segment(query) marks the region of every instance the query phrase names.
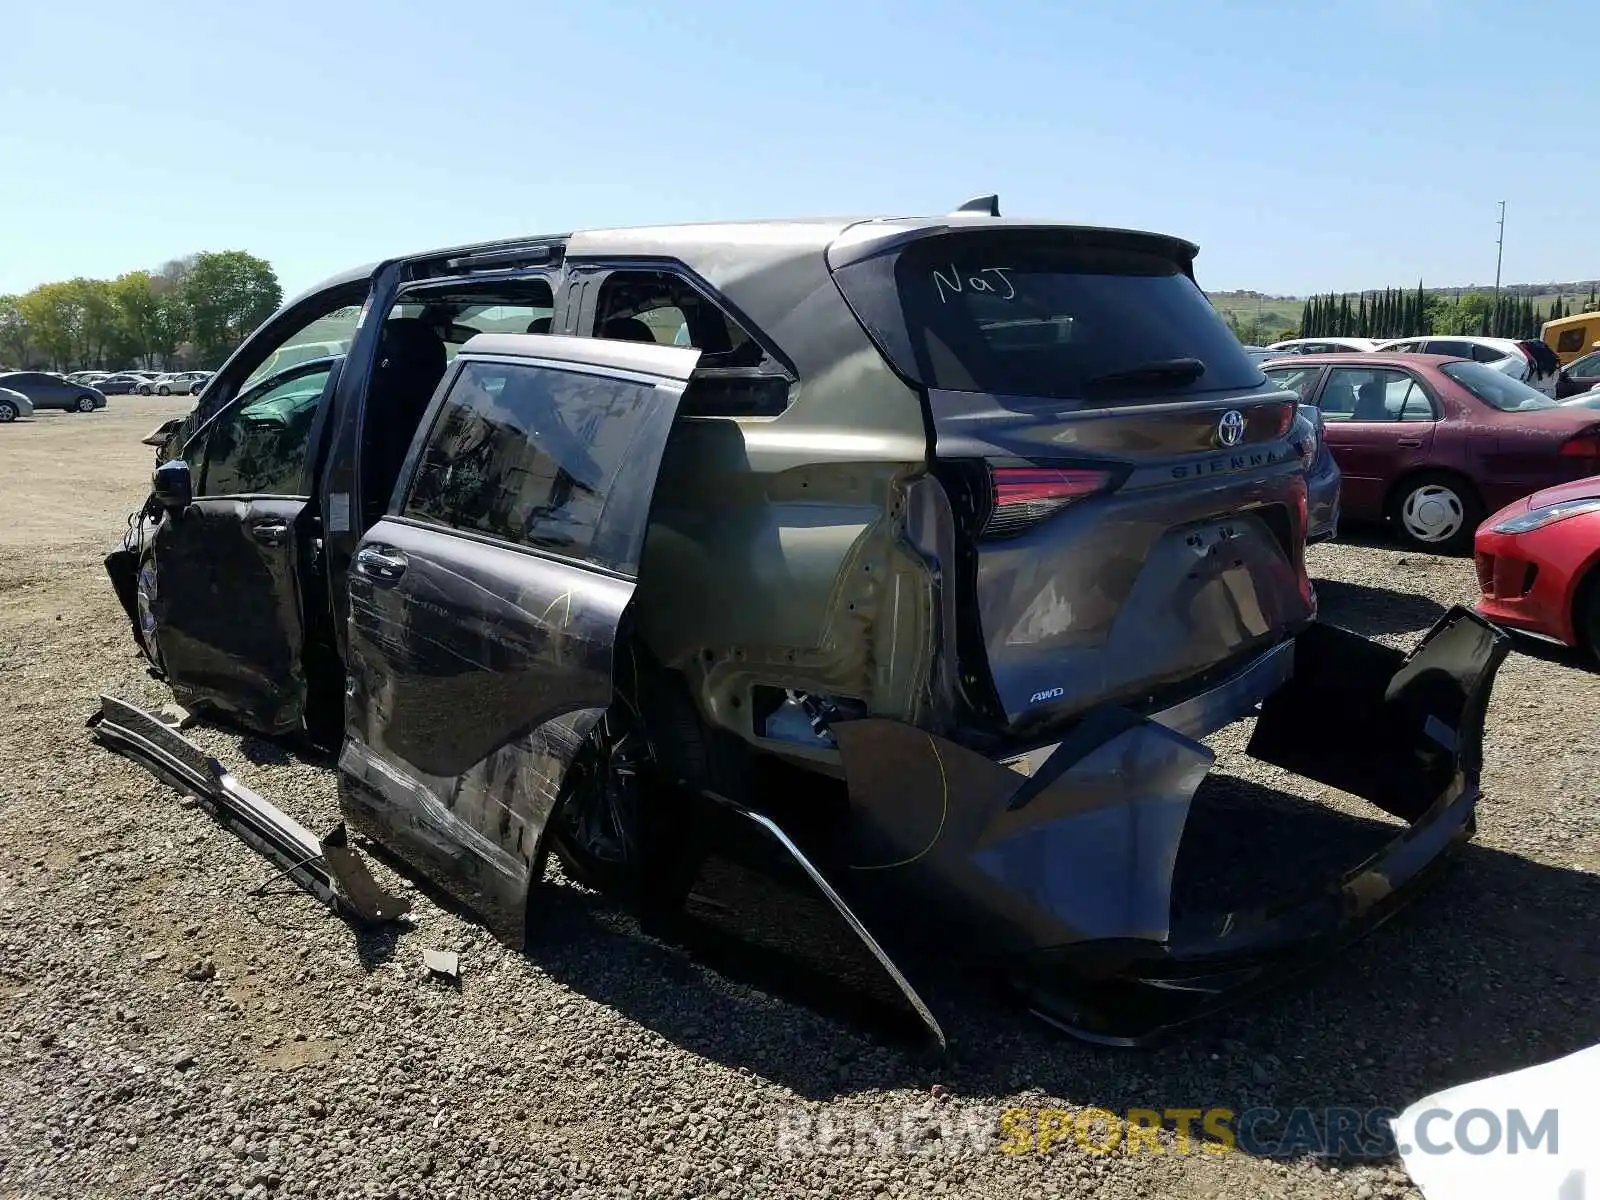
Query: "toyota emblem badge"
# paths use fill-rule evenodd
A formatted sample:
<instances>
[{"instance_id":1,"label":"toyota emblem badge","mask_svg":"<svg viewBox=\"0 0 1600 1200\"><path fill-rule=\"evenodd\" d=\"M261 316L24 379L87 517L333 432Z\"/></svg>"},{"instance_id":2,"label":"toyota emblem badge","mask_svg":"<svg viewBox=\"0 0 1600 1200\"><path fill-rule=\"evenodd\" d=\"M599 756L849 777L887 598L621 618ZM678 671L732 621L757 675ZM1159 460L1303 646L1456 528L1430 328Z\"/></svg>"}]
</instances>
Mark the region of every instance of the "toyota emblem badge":
<instances>
[{"instance_id":1,"label":"toyota emblem badge","mask_svg":"<svg viewBox=\"0 0 1600 1200\"><path fill-rule=\"evenodd\" d=\"M1221 417L1217 431L1219 445L1226 448L1238 445L1244 437L1246 422L1242 413L1237 410L1230 410Z\"/></svg>"}]
</instances>

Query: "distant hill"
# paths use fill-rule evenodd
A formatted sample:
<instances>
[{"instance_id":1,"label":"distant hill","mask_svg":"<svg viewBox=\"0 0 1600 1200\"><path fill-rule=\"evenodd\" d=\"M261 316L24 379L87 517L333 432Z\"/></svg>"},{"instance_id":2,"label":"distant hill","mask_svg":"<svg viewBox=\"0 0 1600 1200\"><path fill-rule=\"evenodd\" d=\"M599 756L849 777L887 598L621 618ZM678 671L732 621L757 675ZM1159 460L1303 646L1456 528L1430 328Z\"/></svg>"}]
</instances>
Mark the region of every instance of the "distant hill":
<instances>
[{"instance_id":1,"label":"distant hill","mask_svg":"<svg viewBox=\"0 0 1600 1200\"><path fill-rule=\"evenodd\" d=\"M1306 296L1271 295L1247 290L1207 292L1214 307L1225 316L1232 315L1242 322L1255 318L1265 330L1298 326ZM1559 297L1565 305L1581 309L1592 288L1600 288L1600 280L1583 280L1563 283L1536 283L1502 284L1502 294L1531 297L1537 309L1547 309ZM1491 283L1445 287L1424 287L1427 293L1451 299L1474 292L1493 292ZM1384 291L1382 286L1367 291Z\"/></svg>"}]
</instances>

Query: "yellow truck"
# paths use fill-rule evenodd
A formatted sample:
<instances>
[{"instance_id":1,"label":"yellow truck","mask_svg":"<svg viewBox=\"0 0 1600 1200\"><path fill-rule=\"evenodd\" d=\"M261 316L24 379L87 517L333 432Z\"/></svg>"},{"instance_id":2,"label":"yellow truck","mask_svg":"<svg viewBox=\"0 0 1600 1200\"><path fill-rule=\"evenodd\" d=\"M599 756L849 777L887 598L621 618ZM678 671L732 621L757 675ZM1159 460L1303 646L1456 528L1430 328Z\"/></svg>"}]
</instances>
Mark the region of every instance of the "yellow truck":
<instances>
[{"instance_id":1,"label":"yellow truck","mask_svg":"<svg viewBox=\"0 0 1600 1200\"><path fill-rule=\"evenodd\" d=\"M1562 366L1566 366L1580 356L1600 347L1600 312L1588 312L1573 315L1547 322L1541 327L1541 338L1557 355Z\"/></svg>"}]
</instances>

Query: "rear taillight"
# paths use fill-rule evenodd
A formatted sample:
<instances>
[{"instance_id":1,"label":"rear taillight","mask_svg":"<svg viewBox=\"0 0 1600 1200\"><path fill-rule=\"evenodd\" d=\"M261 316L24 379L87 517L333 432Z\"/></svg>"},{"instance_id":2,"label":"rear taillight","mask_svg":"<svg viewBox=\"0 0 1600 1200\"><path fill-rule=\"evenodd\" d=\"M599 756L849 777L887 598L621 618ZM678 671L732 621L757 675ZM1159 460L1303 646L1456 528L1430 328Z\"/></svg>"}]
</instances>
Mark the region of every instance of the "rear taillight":
<instances>
[{"instance_id":1,"label":"rear taillight","mask_svg":"<svg viewBox=\"0 0 1600 1200\"><path fill-rule=\"evenodd\" d=\"M1105 470L1070 468L991 468L993 495L993 510L982 531L983 536L991 538L1016 536L1078 500L1109 489L1113 484L1113 473Z\"/></svg>"},{"instance_id":2,"label":"rear taillight","mask_svg":"<svg viewBox=\"0 0 1600 1200\"><path fill-rule=\"evenodd\" d=\"M1560 449L1560 454L1565 457L1588 458L1600 458L1600 429L1592 427L1567 440Z\"/></svg>"}]
</instances>

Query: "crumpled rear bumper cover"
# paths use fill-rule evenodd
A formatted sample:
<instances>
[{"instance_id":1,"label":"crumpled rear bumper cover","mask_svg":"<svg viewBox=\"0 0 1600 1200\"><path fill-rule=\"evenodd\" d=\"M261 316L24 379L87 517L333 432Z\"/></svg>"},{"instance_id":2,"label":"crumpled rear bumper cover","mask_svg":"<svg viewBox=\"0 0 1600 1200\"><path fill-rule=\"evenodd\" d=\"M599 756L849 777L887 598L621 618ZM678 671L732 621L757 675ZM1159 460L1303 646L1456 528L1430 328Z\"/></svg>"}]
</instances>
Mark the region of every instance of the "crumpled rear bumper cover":
<instances>
[{"instance_id":1,"label":"crumpled rear bumper cover","mask_svg":"<svg viewBox=\"0 0 1600 1200\"><path fill-rule=\"evenodd\" d=\"M1030 776L902 722L874 718L835 724L850 795L849 818L828 832L782 830L770 814L746 814L772 829L880 960L890 961L895 982L937 1041L945 1035L918 985L920 962L957 960L998 970L1037 1016L1089 1040L1131 1045L1221 1007L1311 964L1385 919L1474 828L1485 710L1495 675L1510 647L1509 636L1464 607L1448 612L1409 655L1320 622L1295 639L1293 675L1264 700L1247 751L1254 757L1365 799L1409 823L1391 842L1342 877L1311 893L1248 909L1173 915L1173 873L1191 801L1214 759L1206 746L1161 723L1113 707L1090 712Z\"/></svg>"}]
</instances>

